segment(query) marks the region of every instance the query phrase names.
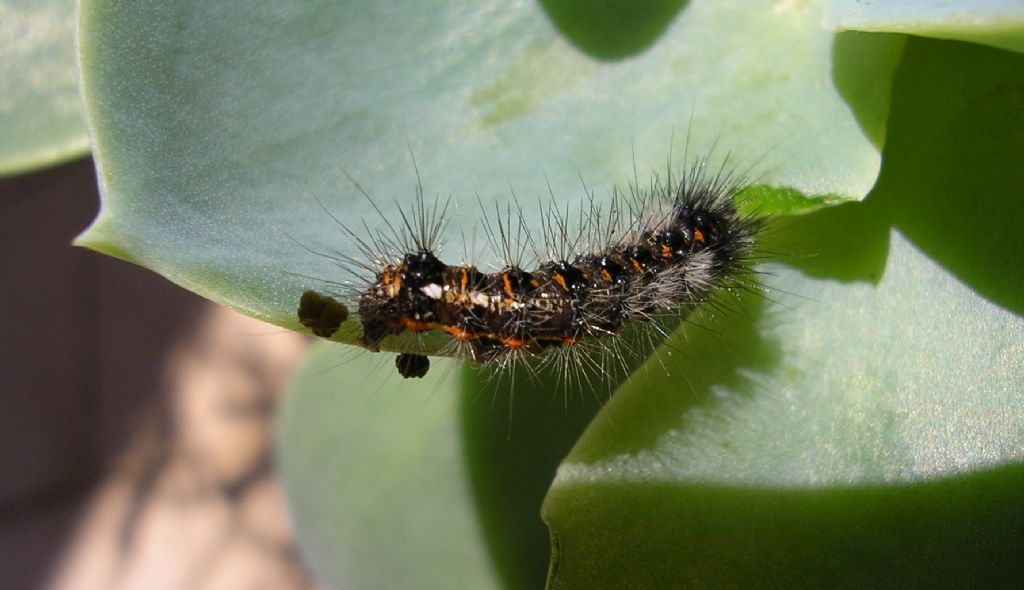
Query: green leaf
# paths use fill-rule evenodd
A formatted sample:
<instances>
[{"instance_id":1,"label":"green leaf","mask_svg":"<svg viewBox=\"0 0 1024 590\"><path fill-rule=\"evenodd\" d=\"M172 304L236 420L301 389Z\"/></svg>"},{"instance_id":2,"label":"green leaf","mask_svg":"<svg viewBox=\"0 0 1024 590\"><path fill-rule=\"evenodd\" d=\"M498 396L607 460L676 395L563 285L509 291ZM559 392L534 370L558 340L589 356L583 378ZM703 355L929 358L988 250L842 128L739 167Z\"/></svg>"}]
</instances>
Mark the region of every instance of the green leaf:
<instances>
[{"instance_id":1,"label":"green leaf","mask_svg":"<svg viewBox=\"0 0 1024 590\"><path fill-rule=\"evenodd\" d=\"M864 2L860 0L828 0L823 22L825 27L834 30L847 30L902 33L944 39L968 41L1019 52L1024 51L1024 5L1018 0L892 0L882 2Z\"/></svg>"},{"instance_id":2,"label":"green leaf","mask_svg":"<svg viewBox=\"0 0 1024 590\"><path fill-rule=\"evenodd\" d=\"M25 172L79 156L89 151L78 88L78 71L75 59L75 20L74 3L70 0L2 0L0 4L0 176Z\"/></svg>"},{"instance_id":3,"label":"green leaf","mask_svg":"<svg viewBox=\"0 0 1024 590\"><path fill-rule=\"evenodd\" d=\"M280 413L276 448L291 513L298 531L303 554L321 581L333 588L441 588L482 590L500 587L486 555L486 546L476 521L460 441L457 380L452 378L453 361L440 360L423 380L402 381L391 366L382 366L382 358L365 352L343 362L341 347L325 343L314 349L293 378Z\"/></svg>"},{"instance_id":4,"label":"green leaf","mask_svg":"<svg viewBox=\"0 0 1024 590\"><path fill-rule=\"evenodd\" d=\"M561 466L543 508L556 546L551 587L1021 587L1024 517L1024 271L1020 236L1024 231L1024 56L961 43L915 40L909 43L894 82L892 115L881 179L867 200L776 223L769 249L791 253L763 269L769 296L744 300L742 309L680 330L660 350L668 375L655 358L628 380L595 418Z\"/></svg>"},{"instance_id":5,"label":"green leaf","mask_svg":"<svg viewBox=\"0 0 1024 590\"><path fill-rule=\"evenodd\" d=\"M453 211L449 235L457 243L461 222L469 252L483 251L483 232L473 229L478 194L486 212L511 204L510 185L526 206L527 223L536 228L543 211L531 205L538 199L574 202L584 201L581 176L601 200L633 179L634 161L641 182L664 169L674 139L677 166L688 141L690 155L706 153L717 140L716 160L729 155L740 170L751 169L762 186L763 212L783 207L805 210L864 196L876 180L888 106L888 81L903 46L900 37L826 34L819 29L819 4L691 2L639 54L616 63L596 61L565 39L536 4L503 6L434 1L394 6L368 1L287 5L195 2L84 0L81 7L81 57L86 108L92 130L103 198L101 215L76 243L147 266L187 288L240 311L287 327L298 328L294 310L304 290L332 291L335 282L352 278L321 253L358 255L352 239L343 234L331 214L362 232L361 219L376 231L385 224L344 175L345 170L372 193L391 223L397 223L396 202L411 202L417 178L406 145L416 156L428 194L456 195L463 217ZM359 332L352 318L333 339L352 343Z\"/></svg>"}]
</instances>

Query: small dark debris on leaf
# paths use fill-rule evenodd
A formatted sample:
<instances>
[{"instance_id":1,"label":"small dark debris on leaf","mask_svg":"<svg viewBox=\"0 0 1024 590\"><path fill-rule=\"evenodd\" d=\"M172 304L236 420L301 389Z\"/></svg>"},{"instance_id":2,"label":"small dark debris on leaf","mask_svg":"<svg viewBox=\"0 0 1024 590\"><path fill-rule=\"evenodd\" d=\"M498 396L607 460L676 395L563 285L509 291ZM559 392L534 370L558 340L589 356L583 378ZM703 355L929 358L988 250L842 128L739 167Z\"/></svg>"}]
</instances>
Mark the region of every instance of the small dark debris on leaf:
<instances>
[{"instance_id":1,"label":"small dark debris on leaf","mask_svg":"<svg viewBox=\"0 0 1024 590\"><path fill-rule=\"evenodd\" d=\"M303 293L300 299L298 310L298 317L301 324L306 327L311 329L314 334L321 337L327 338L334 334L348 317L348 310L346 306L331 297L310 290Z\"/></svg>"},{"instance_id":2,"label":"small dark debris on leaf","mask_svg":"<svg viewBox=\"0 0 1024 590\"><path fill-rule=\"evenodd\" d=\"M405 378L423 378L427 373L430 366L429 358L427 356L407 353L401 353L396 358L396 366L400 375Z\"/></svg>"}]
</instances>

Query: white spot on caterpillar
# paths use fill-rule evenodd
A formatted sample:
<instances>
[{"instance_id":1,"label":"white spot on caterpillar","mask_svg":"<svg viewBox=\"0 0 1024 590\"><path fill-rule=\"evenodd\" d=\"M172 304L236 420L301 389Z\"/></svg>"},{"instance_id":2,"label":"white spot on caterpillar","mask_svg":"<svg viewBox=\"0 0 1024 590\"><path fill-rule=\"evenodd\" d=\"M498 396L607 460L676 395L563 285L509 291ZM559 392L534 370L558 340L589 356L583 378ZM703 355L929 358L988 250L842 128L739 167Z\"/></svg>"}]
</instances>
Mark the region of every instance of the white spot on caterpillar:
<instances>
[{"instance_id":1,"label":"white spot on caterpillar","mask_svg":"<svg viewBox=\"0 0 1024 590\"><path fill-rule=\"evenodd\" d=\"M420 290L423 294L432 299L440 299L443 293L443 289L441 285L435 283L431 283L420 288Z\"/></svg>"}]
</instances>

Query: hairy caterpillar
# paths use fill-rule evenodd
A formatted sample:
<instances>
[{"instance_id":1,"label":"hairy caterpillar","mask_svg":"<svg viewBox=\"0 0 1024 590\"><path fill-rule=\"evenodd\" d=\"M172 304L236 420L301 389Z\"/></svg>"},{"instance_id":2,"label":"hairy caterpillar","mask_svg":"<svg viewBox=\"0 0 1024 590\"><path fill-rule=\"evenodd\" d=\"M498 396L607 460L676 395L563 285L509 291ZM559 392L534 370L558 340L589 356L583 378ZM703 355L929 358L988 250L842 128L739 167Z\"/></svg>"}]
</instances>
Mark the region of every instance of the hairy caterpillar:
<instances>
[{"instance_id":1,"label":"hairy caterpillar","mask_svg":"<svg viewBox=\"0 0 1024 590\"><path fill-rule=\"evenodd\" d=\"M520 207L484 227L489 242L502 260L502 267L488 273L471 264L447 264L437 255L450 201L427 204L419 183L413 208L396 212L399 221L388 219L374 203L388 231L362 237L336 219L362 253L363 259L343 256L337 262L360 279L340 284L344 300L355 303L363 331L360 342L375 352L386 337L406 333L442 332L450 336L450 354L481 364L505 365L517 359L551 359L562 353L574 354L587 349L612 350L624 327L640 324L655 326L663 317L680 314L706 302L715 291L743 286L760 226L758 219L737 212L736 198L747 183L721 168L709 172L706 158L686 169L679 180L654 178L646 188L633 183L627 193L614 192L611 204L603 209L591 201L578 228L569 227L568 214L549 204L540 238L526 228ZM347 316L347 309L330 297L311 291L302 296L298 319L319 336L330 336ZM430 367L426 355L406 351L396 358L396 367L403 377L423 377ZM536 262L528 265L522 261L530 249Z\"/></svg>"}]
</instances>

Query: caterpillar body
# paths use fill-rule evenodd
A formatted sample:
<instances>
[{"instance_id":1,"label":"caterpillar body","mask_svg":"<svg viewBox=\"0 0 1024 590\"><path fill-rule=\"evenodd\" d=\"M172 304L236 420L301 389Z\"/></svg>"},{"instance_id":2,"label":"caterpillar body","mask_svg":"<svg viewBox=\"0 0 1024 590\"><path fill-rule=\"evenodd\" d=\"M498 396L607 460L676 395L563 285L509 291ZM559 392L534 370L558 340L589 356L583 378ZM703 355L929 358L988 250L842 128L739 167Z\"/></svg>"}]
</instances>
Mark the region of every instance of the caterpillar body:
<instances>
[{"instance_id":1,"label":"caterpillar body","mask_svg":"<svg viewBox=\"0 0 1024 590\"><path fill-rule=\"evenodd\" d=\"M532 246L539 241L528 231L521 212L485 226L487 236L504 262L495 272L486 272L471 264L446 264L436 250L445 224L446 204L427 205L420 187L411 212L399 212L402 224L392 224L381 212L390 232L362 238L338 221L363 252L365 261L346 257L341 264L363 277L362 281L348 284L347 297L356 303L364 347L376 351L387 336L442 331L450 336L453 356L462 356L476 363L502 365L515 358L550 358L554 351L570 352L618 338L624 327L638 323L655 324L667 315L678 315L706 302L715 291L744 285L760 225L758 218L738 213L736 199L746 184L721 168L711 173L702 159L683 172L680 180L655 178L646 189L632 185L628 194L614 193L611 205L604 209L591 205L578 229L571 230L566 215L551 205L542 231L544 250ZM403 377L423 377L430 365L424 354L404 352L395 361ZM324 306L315 307L318 316L309 311L310 299L334 299L306 292L306 313L300 305L300 321L319 335L331 335L323 326ZM538 262L528 268L522 261L524 251L532 247ZM341 313L328 314L336 321Z\"/></svg>"}]
</instances>

